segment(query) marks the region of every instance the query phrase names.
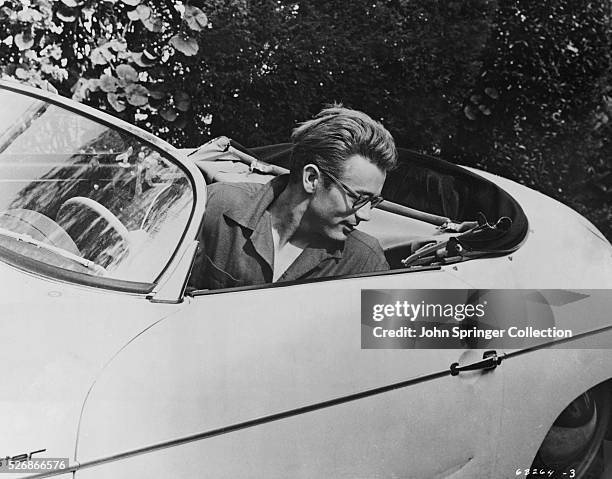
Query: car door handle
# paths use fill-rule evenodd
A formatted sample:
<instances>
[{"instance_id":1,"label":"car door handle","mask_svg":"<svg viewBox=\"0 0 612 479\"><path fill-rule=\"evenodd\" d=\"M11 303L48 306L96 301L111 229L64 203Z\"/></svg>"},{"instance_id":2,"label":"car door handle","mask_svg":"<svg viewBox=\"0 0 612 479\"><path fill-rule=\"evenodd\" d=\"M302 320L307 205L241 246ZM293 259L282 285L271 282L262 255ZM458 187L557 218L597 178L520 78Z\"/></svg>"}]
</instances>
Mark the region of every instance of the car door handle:
<instances>
[{"instance_id":1,"label":"car door handle","mask_svg":"<svg viewBox=\"0 0 612 479\"><path fill-rule=\"evenodd\" d=\"M450 369L451 375L455 376L464 371L485 370L491 370L496 368L502 362L506 355L505 353L499 356L495 350L490 350L483 353L483 359L479 361L461 366L460 367L458 362L451 364Z\"/></svg>"}]
</instances>

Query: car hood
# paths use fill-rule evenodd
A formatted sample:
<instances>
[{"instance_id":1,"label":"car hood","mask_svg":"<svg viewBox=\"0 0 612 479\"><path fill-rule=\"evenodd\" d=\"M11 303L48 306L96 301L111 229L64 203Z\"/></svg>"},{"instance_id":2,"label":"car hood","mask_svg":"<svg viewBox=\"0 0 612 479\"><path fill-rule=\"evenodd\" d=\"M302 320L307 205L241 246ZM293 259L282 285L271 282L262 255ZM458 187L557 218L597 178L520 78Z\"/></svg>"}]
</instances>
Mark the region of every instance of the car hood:
<instances>
[{"instance_id":1,"label":"car hood","mask_svg":"<svg viewBox=\"0 0 612 479\"><path fill-rule=\"evenodd\" d=\"M2 313L0 320L0 362L3 366L0 394L0 422L3 431L0 435L0 457L12 456L45 450L36 456L73 458L79 419L83 403L95 377L121 348L142 331L171 312L169 305L153 305L142 296L121 294L64 284L35 276L0 263L0 306Z\"/></svg>"}]
</instances>

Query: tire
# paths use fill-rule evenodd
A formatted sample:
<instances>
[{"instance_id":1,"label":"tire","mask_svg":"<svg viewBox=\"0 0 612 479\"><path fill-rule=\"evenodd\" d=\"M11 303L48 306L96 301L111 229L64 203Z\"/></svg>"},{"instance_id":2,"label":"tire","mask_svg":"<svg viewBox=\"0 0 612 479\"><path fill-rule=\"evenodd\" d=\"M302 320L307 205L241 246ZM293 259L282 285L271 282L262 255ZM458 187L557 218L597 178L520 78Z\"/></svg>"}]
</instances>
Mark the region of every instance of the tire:
<instances>
[{"instance_id":1,"label":"tire","mask_svg":"<svg viewBox=\"0 0 612 479\"><path fill-rule=\"evenodd\" d=\"M553 478L600 479L603 466L603 453L602 446L606 436L612 413L612 397L609 383L603 383L587 391L570 403L557 418L551 427L537 453L530 470L535 471L530 477L535 478Z\"/></svg>"}]
</instances>

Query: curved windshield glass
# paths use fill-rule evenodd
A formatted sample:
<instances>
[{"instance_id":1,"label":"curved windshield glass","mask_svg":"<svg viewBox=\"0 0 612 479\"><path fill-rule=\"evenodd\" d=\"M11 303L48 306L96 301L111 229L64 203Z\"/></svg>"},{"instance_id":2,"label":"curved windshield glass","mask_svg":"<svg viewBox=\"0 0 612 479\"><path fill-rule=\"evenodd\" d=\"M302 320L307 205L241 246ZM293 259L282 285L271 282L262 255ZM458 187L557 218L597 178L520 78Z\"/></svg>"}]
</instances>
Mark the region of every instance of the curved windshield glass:
<instances>
[{"instance_id":1,"label":"curved windshield glass","mask_svg":"<svg viewBox=\"0 0 612 479\"><path fill-rule=\"evenodd\" d=\"M0 90L0 255L7 250L58 268L90 275L137 282L153 282L171 258L186 228L193 205L193 192L187 173L146 142L131 134L108 126L50 103L11 91Z\"/></svg>"}]
</instances>

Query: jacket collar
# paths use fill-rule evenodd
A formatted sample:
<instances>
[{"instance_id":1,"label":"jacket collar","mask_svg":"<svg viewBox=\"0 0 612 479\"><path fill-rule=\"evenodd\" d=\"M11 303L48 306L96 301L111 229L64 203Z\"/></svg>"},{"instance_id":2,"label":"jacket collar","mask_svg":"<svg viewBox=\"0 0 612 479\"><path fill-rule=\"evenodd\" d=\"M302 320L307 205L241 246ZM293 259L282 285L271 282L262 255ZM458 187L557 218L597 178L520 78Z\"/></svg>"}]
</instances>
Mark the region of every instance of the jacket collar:
<instances>
[{"instance_id":1,"label":"jacket collar","mask_svg":"<svg viewBox=\"0 0 612 479\"><path fill-rule=\"evenodd\" d=\"M271 231L271 219L268 208L286 187L289 180L289 175L280 175L260 187L249 192L245 202L225 211L224 215L237 223L244 228L250 231L249 237L258 254L267 262L271 270L273 266L273 243ZM279 279L283 281L298 279L315 268L324 261L328 259L341 260L343 251L344 243L330 243L325 245L307 246Z\"/></svg>"},{"instance_id":2,"label":"jacket collar","mask_svg":"<svg viewBox=\"0 0 612 479\"><path fill-rule=\"evenodd\" d=\"M242 226L252 231L255 231L259 222L266 212L268 208L284 189L287 185L289 179L289 175L282 175L272 179L271 181L249 192L245 202L237 205L223 212L226 216Z\"/></svg>"}]
</instances>

